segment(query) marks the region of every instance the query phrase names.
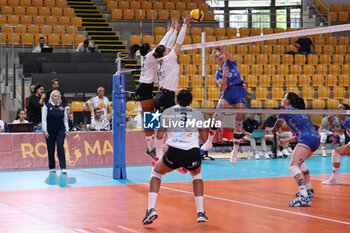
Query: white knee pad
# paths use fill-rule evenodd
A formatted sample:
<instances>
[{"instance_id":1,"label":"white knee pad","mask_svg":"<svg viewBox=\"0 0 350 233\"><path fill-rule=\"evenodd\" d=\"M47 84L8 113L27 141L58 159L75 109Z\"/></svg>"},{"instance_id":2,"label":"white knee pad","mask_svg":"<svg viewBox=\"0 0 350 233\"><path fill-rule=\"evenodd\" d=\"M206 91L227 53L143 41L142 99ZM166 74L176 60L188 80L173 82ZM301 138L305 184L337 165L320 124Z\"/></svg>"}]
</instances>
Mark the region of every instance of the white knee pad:
<instances>
[{"instance_id":1,"label":"white knee pad","mask_svg":"<svg viewBox=\"0 0 350 233\"><path fill-rule=\"evenodd\" d=\"M154 178L152 177L156 178L161 179L163 175L164 174L159 173L154 170L154 169L153 167L151 174L151 178Z\"/></svg>"},{"instance_id":2,"label":"white knee pad","mask_svg":"<svg viewBox=\"0 0 350 233\"><path fill-rule=\"evenodd\" d=\"M300 167L300 169L303 173L309 170L308 169L308 168L306 164L305 165L305 161Z\"/></svg>"},{"instance_id":3,"label":"white knee pad","mask_svg":"<svg viewBox=\"0 0 350 233\"><path fill-rule=\"evenodd\" d=\"M335 163L340 163L341 159L341 155L334 150L333 149L332 156L332 162Z\"/></svg>"},{"instance_id":4,"label":"white knee pad","mask_svg":"<svg viewBox=\"0 0 350 233\"><path fill-rule=\"evenodd\" d=\"M345 142L345 133L343 134L340 136L339 135L340 141L341 142Z\"/></svg>"},{"instance_id":5,"label":"white knee pad","mask_svg":"<svg viewBox=\"0 0 350 233\"><path fill-rule=\"evenodd\" d=\"M197 173L199 174L193 175L191 173L192 181L197 180L203 179L202 178L202 172Z\"/></svg>"},{"instance_id":6,"label":"white knee pad","mask_svg":"<svg viewBox=\"0 0 350 233\"><path fill-rule=\"evenodd\" d=\"M293 177L294 177L299 174L301 173L301 171L299 167L295 166L290 166L289 169L290 172Z\"/></svg>"},{"instance_id":7,"label":"white knee pad","mask_svg":"<svg viewBox=\"0 0 350 233\"><path fill-rule=\"evenodd\" d=\"M325 133L321 133L320 132L321 136L320 142L322 143L326 143L328 135Z\"/></svg>"}]
</instances>

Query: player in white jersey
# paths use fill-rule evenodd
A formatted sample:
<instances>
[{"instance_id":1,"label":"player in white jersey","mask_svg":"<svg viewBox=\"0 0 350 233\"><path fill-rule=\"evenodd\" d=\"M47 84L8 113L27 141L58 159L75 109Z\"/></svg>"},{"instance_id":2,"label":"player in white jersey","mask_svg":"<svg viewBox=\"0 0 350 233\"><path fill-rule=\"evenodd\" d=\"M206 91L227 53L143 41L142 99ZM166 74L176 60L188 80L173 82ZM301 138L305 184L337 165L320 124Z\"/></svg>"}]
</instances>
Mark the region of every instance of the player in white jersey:
<instances>
[{"instance_id":1,"label":"player in white jersey","mask_svg":"<svg viewBox=\"0 0 350 233\"><path fill-rule=\"evenodd\" d=\"M152 50L149 44L147 42L141 46L137 45L133 45L130 50L132 56L139 50L142 57L141 72L138 88L137 86L135 95L136 94L137 98L140 102L143 112L147 112L154 111L153 88L154 84L158 78L158 59L154 56L153 56L155 49ZM176 38L177 32L178 20L174 18L171 24L172 25L168 24L168 31L162 39L159 44L159 46L163 46L171 48L173 47ZM156 155L154 129L144 129L145 134L147 146L146 153L154 159Z\"/></svg>"},{"instance_id":2,"label":"player in white jersey","mask_svg":"<svg viewBox=\"0 0 350 233\"><path fill-rule=\"evenodd\" d=\"M167 49L163 46L158 46L155 50L154 57L159 58L159 87L160 85L159 93L156 95L154 105L156 110L158 110L161 112L170 107L175 105L175 91L177 91L179 75L179 66L177 62L177 56L179 53L183 42L186 35L187 25L192 21L192 17L188 14L187 14L177 39L175 47L171 50Z\"/></svg>"},{"instance_id":3,"label":"player in white jersey","mask_svg":"<svg viewBox=\"0 0 350 233\"><path fill-rule=\"evenodd\" d=\"M92 105L92 109L100 108L101 110L101 118L108 120L108 113L110 105L110 103L107 97L104 96L105 92L105 88L101 86L97 89L97 96L91 98L86 102L84 104L84 110L85 112L88 108L88 106Z\"/></svg>"},{"instance_id":4,"label":"player in white jersey","mask_svg":"<svg viewBox=\"0 0 350 233\"><path fill-rule=\"evenodd\" d=\"M168 149L161 160L156 164L151 173L148 209L146 211L146 215L142 222L144 225L151 224L158 216L155 210L155 206L159 190L160 189L161 177L165 174L172 171L177 168L184 167L188 170L192 178L194 195L197 208L197 222L206 222L208 221L203 208L203 183L201 169L201 157L199 147L199 139L206 142L208 134L206 129L197 127L198 124L191 125L187 122L197 122L204 121L204 118L201 112L189 106L192 101L192 95L190 91L186 90L181 90L177 96L177 103L179 104L169 108L162 113L162 126L158 131L157 138L162 138L165 132L167 131L168 137L166 144L168 145Z\"/></svg>"}]
</instances>

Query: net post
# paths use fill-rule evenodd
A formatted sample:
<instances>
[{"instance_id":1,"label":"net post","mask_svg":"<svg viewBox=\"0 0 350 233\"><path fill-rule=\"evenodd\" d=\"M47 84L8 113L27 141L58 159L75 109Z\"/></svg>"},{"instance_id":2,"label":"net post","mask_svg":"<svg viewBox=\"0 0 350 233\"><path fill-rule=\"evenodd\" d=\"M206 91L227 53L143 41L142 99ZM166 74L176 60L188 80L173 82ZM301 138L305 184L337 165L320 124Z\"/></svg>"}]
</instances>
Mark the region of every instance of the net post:
<instances>
[{"instance_id":1,"label":"net post","mask_svg":"<svg viewBox=\"0 0 350 233\"><path fill-rule=\"evenodd\" d=\"M125 89L125 75L118 72L113 76L113 105L112 109L113 141L113 179L126 179L127 177L126 173L125 152L125 145L126 123L126 112Z\"/></svg>"}]
</instances>

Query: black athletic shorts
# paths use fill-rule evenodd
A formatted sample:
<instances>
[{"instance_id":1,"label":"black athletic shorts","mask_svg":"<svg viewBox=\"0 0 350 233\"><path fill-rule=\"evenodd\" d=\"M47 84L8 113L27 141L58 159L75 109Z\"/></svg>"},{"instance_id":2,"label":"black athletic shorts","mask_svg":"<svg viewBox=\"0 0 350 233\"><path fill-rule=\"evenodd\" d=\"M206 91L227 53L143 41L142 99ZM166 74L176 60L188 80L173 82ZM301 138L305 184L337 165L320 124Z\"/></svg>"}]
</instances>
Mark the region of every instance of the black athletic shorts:
<instances>
[{"instance_id":1,"label":"black athletic shorts","mask_svg":"<svg viewBox=\"0 0 350 233\"><path fill-rule=\"evenodd\" d=\"M135 93L138 100L141 101L146 100L153 99L153 83L149 84L145 83L139 83L136 89L136 91Z\"/></svg>"},{"instance_id":2,"label":"black athletic shorts","mask_svg":"<svg viewBox=\"0 0 350 233\"><path fill-rule=\"evenodd\" d=\"M160 90L158 94L157 94L155 98L154 105L155 109L161 111L159 112L163 112L164 110L173 106L176 105L175 100L175 93L174 91L164 90Z\"/></svg>"},{"instance_id":3,"label":"black athletic shorts","mask_svg":"<svg viewBox=\"0 0 350 233\"><path fill-rule=\"evenodd\" d=\"M169 146L167 151L163 156L163 161L165 165L171 168L176 169L180 167L184 167L188 170L194 170L198 168L201 164L201 160L202 156L201 156L199 148L193 148L189 150L184 150L176 148Z\"/></svg>"}]
</instances>

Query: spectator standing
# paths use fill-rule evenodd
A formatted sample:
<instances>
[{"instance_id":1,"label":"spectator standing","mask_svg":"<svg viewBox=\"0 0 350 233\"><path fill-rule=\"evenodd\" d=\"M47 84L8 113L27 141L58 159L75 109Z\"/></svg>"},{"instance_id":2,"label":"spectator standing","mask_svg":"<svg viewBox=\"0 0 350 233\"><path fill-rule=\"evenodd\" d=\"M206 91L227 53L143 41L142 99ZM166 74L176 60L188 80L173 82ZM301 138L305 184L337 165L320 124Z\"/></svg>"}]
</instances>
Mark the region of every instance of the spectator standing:
<instances>
[{"instance_id":1,"label":"spectator standing","mask_svg":"<svg viewBox=\"0 0 350 233\"><path fill-rule=\"evenodd\" d=\"M35 126L41 123L41 109L44 103L45 96L44 89L44 85L39 83L34 87L34 92L29 98L28 104L28 108L29 118L28 117L29 122L33 122L33 123Z\"/></svg>"},{"instance_id":2,"label":"spectator standing","mask_svg":"<svg viewBox=\"0 0 350 233\"><path fill-rule=\"evenodd\" d=\"M52 89L48 90L46 93L45 103L48 103L49 101L50 96L52 91L54 90L58 90L60 92L61 96L61 100L63 105L66 106L67 106L67 102L65 96L64 98L64 94L63 91L59 90L59 80L55 78L51 81L51 85Z\"/></svg>"},{"instance_id":3,"label":"spectator standing","mask_svg":"<svg viewBox=\"0 0 350 233\"><path fill-rule=\"evenodd\" d=\"M39 44L35 47L34 48L32 52L35 53L41 53L41 49L44 48L50 48L45 44L45 40L44 37L40 37L39 40Z\"/></svg>"},{"instance_id":4,"label":"spectator standing","mask_svg":"<svg viewBox=\"0 0 350 233\"><path fill-rule=\"evenodd\" d=\"M249 113L247 118L243 121L243 133L245 134L244 139L248 140L253 150L253 154L254 158L258 159L260 158L259 155L256 145L256 138L251 137L254 130L259 128L259 123L258 121L254 119L255 115L254 113ZM268 155L265 139L264 137L260 138L257 138L258 139L260 140L263 154L265 158L270 158L269 153Z\"/></svg>"},{"instance_id":5,"label":"spectator standing","mask_svg":"<svg viewBox=\"0 0 350 233\"><path fill-rule=\"evenodd\" d=\"M27 123L29 122L25 119L26 115L24 109L20 108L17 110L16 119L12 122L15 124L23 123Z\"/></svg>"},{"instance_id":6,"label":"spectator standing","mask_svg":"<svg viewBox=\"0 0 350 233\"><path fill-rule=\"evenodd\" d=\"M55 172L55 148L57 143L57 153L60 165L61 171L63 174L67 173L66 167L66 163L64 147L64 142L66 135L69 131L68 120L65 108L60 102L61 96L59 90L54 90L51 94L49 102L43 107L42 114L42 123L43 127L44 135L46 139L48 154L49 166L50 172Z\"/></svg>"},{"instance_id":7,"label":"spectator standing","mask_svg":"<svg viewBox=\"0 0 350 233\"><path fill-rule=\"evenodd\" d=\"M108 110L110 106L110 103L107 97L104 96L105 92L105 88L101 86L97 90L97 96L90 98L84 105L84 110L86 111L88 108L88 106L92 105L92 109L100 108L101 110L101 117L107 119L108 119Z\"/></svg>"}]
</instances>

